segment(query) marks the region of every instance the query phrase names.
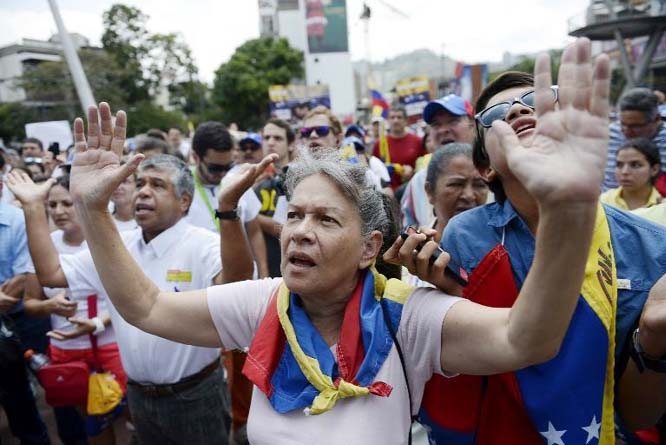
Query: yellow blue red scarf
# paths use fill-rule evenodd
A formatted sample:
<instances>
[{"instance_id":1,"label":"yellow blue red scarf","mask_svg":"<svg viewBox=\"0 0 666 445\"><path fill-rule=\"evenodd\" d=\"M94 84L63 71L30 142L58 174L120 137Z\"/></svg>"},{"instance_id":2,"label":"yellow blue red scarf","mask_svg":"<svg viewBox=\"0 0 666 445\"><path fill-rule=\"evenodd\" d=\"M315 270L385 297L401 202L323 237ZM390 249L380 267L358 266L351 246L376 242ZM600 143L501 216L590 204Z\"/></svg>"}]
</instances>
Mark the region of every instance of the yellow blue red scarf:
<instances>
[{"instance_id":1,"label":"yellow blue red scarf","mask_svg":"<svg viewBox=\"0 0 666 445\"><path fill-rule=\"evenodd\" d=\"M373 268L363 273L346 307L335 357L300 305L298 296L290 292L283 282L272 297L265 315L256 333L250 348L243 372L267 397L275 410L284 413L303 408L307 414L318 414L331 410L339 399L373 394L388 398L393 388L384 382L374 380L394 344L384 318L382 306L392 325L392 330L397 331L402 313L402 305L413 289L398 280L387 280Z\"/></svg>"}]
</instances>

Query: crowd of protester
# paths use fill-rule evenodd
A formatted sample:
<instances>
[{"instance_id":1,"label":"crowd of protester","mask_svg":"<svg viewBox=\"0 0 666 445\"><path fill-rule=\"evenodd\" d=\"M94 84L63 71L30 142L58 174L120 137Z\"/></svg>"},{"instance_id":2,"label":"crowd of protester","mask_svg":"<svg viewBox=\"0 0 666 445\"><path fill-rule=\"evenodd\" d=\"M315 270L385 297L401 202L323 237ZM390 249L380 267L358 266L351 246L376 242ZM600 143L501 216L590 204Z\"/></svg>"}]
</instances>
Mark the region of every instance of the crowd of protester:
<instances>
[{"instance_id":1,"label":"crowd of protester","mask_svg":"<svg viewBox=\"0 0 666 445\"><path fill-rule=\"evenodd\" d=\"M418 123L410 126L405 107L394 105L381 125L357 123L344 127L332 111L322 106L309 110L298 128L272 117L260 128L237 131L219 122L202 122L190 136L170 125L126 138L124 112L113 119L106 103L88 112L87 135L82 120L74 123L75 144L59 154L45 150L41 140L27 137L18 150L2 148L0 194L0 400L13 435L24 444L49 444L51 439L36 407L36 379L29 374L23 356L27 349L48 355L52 364L79 360L113 373L125 397L111 415L90 414L84 405L53 407L61 444L114 444L118 428L128 428L138 444L349 443L431 443L446 445L663 443L666 439L666 283L666 163L666 127L662 95L643 87L624 92L613 114L608 103L608 62L603 56L592 66L588 42L582 38L564 52L558 86L551 86L546 57L538 60L535 74L506 72L483 89L475 105L452 93L427 104ZM90 316L91 297L98 313Z\"/></svg>"}]
</instances>

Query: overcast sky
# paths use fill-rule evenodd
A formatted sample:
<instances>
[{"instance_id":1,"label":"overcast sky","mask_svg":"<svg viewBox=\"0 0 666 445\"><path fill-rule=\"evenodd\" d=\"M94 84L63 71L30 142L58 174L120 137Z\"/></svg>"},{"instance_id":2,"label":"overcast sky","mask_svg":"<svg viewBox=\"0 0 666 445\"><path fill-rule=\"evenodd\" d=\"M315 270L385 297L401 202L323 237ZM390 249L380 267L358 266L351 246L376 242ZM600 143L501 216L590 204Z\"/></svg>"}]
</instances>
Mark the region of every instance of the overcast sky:
<instances>
[{"instance_id":1,"label":"overcast sky","mask_svg":"<svg viewBox=\"0 0 666 445\"><path fill-rule=\"evenodd\" d=\"M410 17L405 19L384 6L381 0L366 0L372 8L369 37L370 60L377 61L419 48L429 48L439 54L443 52L453 59L469 63L499 61L506 50L515 53L530 53L563 46L572 39L568 35L568 20L575 16L582 17L589 0L515 0L511 1L485 0L385 0ZM213 80L215 70L232 55L235 49L246 40L258 37L259 29L257 0L124 0L123 3L135 6L149 16L147 26L150 32L180 32L192 50L201 78L209 82ZM22 38L48 39L56 30L47 0L0 0L0 46L17 42ZM82 34L89 38L92 44L99 44L102 31L102 13L115 2L111 0L57 0L62 16L68 31ZM363 28L358 18L362 9L363 0L347 0L349 37L352 60L361 60L365 54Z\"/></svg>"}]
</instances>

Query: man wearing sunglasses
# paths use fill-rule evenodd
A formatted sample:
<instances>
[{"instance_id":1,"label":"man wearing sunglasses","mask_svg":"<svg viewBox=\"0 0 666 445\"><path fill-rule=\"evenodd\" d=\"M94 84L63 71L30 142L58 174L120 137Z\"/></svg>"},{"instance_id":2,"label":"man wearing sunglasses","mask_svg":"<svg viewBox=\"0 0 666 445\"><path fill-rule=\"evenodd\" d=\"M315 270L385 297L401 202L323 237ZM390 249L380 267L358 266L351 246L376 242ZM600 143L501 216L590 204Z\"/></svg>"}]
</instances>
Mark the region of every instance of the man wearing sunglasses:
<instances>
[{"instance_id":1,"label":"man wearing sunglasses","mask_svg":"<svg viewBox=\"0 0 666 445\"><path fill-rule=\"evenodd\" d=\"M653 91L647 88L635 88L626 92L619 100L619 120L610 124L609 128L610 134L608 156L603 187L604 191L618 186L615 174L616 159L618 150L626 140L640 137L650 139L658 147L661 160L661 171L666 172L666 124L662 122L659 112L659 101ZM657 180L656 186L662 195L666 192L666 186L660 186L661 181Z\"/></svg>"},{"instance_id":2,"label":"man wearing sunglasses","mask_svg":"<svg viewBox=\"0 0 666 445\"><path fill-rule=\"evenodd\" d=\"M219 233L219 219L228 219L239 218L243 223L258 266L258 272L261 277L267 276L266 249L262 233L257 218L261 205L255 194L250 190L243 195L239 202L239 207L232 212L216 212L219 192L223 179L235 166L233 159L234 139L223 124L211 121L203 123L198 127L192 140L193 157L195 164L193 170L195 186L195 191L187 218L191 224Z\"/></svg>"},{"instance_id":3,"label":"man wearing sunglasses","mask_svg":"<svg viewBox=\"0 0 666 445\"><path fill-rule=\"evenodd\" d=\"M666 231L611 207L599 207L594 235L597 248L590 248L586 278L564 341L557 355L543 365L529 366L517 372L491 376L432 380L426 389L420 415L431 428L431 440L439 445L504 445L615 443L614 410L635 430L656 421L664 408L663 396L666 377L662 363L666 349L663 340L664 320L655 301L661 292L649 292L666 270ZM474 164L494 192L496 202L469 210L453 218L444 230L441 246L469 275L469 286L457 291L470 300L496 307L511 307L533 264L536 244L544 241L537 235L543 210L519 182L513 168L525 158L538 155L543 150L571 150L554 173L561 174L579 169L574 153L583 147L597 148L598 168L587 173L600 182L603 171L603 150L607 145L607 126L609 74L606 56L599 57L592 77L588 39L580 39L564 51L559 75L560 89L550 87L550 67L543 56L537 60L536 76L515 72L504 73L486 87L477 101L476 121L478 133L473 152ZM558 194L557 184L553 184L552 195Z\"/></svg>"},{"instance_id":4,"label":"man wearing sunglasses","mask_svg":"<svg viewBox=\"0 0 666 445\"><path fill-rule=\"evenodd\" d=\"M454 142L471 144L475 137L473 114L473 107L468 101L455 94L450 94L437 100L429 102L423 110L423 120L429 125L431 130L428 136L436 150L445 149L445 145ZM403 217L403 227L411 226L422 227L430 223L433 215L433 208L424 192L426 179L427 169L425 168L416 173L408 183L401 199L401 209Z\"/></svg>"}]
</instances>

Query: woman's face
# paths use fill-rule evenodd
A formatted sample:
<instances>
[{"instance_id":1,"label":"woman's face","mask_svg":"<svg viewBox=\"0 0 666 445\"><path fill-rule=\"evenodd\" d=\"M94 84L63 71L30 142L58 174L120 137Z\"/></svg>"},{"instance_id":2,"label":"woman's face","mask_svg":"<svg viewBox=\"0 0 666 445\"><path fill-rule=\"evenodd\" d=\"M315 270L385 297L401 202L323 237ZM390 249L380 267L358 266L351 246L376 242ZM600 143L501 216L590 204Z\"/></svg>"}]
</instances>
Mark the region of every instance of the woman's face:
<instances>
[{"instance_id":1,"label":"woman's face","mask_svg":"<svg viewBox=\"0 0 666 445\"><path fill-rule=\"evenodd\" d=\"M47 211L55 225L59 229L67 233L73 230L78 230L79 226L75 212L73 203L69 191L60 185L54 185L50 190L47 197Z\"/></svg>"},{"instance_id":2,"label":"woman's face","mask_svg":"<svg viewBox=\"0 0 666 445\"><path fill-rule=\"evenodd\" d=\"M110 199L117 206L131 205L134 193L136 189L136 184L134 175L130 175L123 181L113 193Z\"/></svg>"},{"instance_id":3,"label":"woman's face","mask_svg":"<svg viewBox=\"0 0 666 445\"><path fill-rule=\"evenodd\" d=\"M615 174L619 185L628 190L634 190L651 187L651 180L659 171L659 165L650 166L648 161L644 154L634 148L626 148L621 150L617 153Z\"/></svg>"},{"instance_id":4,"label":"woman's face","mask_svg":"<svg viewBox=\"0 0 666 445\"><path fill-rule=\"evenodd\" d=\"M437 218L447 221L452 217L464 211L483 204L487 201L488 188L475 167L471 159L462 155L451 159L447 167L437 179L435 184L426 183L426 192L430 202L434 207Z\"/></svg>"},{"instance_id":5,"label":"woman's face","mask_svg":"<svg viewBox=\"0 0 666 445\"><path fill-rule=\"evenodd\" d=\"M281 269L285 282L290 290L311 301L331 299L353 286L356 282L359 270L369 266L374 258L365 258L365 244L361 234L361 220L358 210L339 190L330 179L322 175L313 175L301 181L295 189L289 205L288 215L281 234L282 261Z\"/></svg>"}]
</instances>

